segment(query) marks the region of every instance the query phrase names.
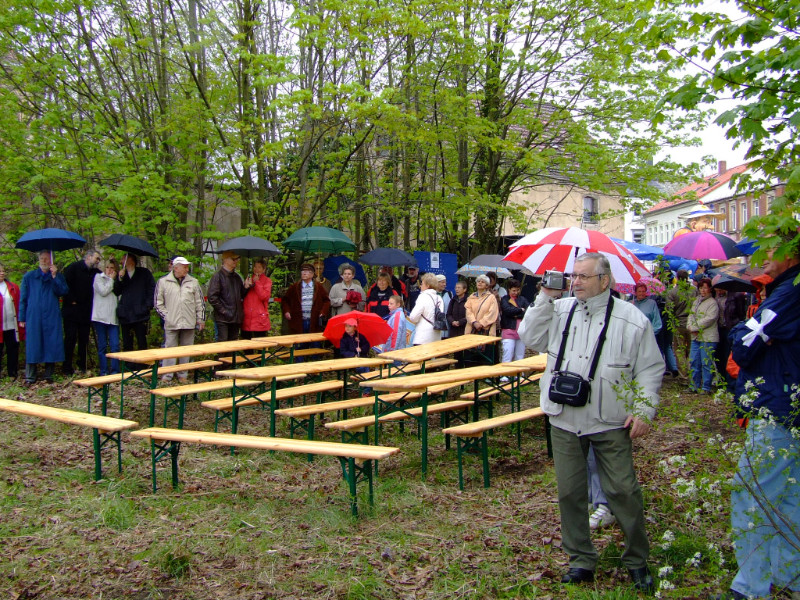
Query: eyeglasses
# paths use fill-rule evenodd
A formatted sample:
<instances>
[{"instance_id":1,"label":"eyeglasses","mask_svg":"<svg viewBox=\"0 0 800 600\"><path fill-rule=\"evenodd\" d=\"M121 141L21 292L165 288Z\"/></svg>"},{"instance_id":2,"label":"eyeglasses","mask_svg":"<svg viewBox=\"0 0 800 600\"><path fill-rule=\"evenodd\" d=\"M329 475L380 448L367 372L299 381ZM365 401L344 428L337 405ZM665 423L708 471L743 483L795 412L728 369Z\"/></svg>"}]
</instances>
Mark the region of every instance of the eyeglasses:
<instances>
[{"instance_id":1,"label":"eyeglasses","mask_svg":"<svg viewBox=\"0 0 800 600\"><path fill-rule=\"evenodd\" d=\"M593 274L577 273L573 273L569 276L574 280L578 280L585 283L590 279L594 277L602 277L604 274Z\"/></svg>"}]
</instances>

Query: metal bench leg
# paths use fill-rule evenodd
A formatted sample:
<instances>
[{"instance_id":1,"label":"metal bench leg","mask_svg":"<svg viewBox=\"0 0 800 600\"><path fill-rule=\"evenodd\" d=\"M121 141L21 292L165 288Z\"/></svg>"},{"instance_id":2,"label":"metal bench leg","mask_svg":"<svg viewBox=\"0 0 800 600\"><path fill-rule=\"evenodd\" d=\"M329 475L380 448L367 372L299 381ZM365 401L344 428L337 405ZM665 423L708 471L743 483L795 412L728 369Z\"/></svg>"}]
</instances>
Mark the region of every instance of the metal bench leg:
<instances>
[{"instance_id":1,"label":"metal bench leg","mask_svg":"<svg viewBox=\"0 0 800 600\"><path fill-rule=\"evenodd\" d=\"M463 454L464 450L463 446L466 441L462 438L457 436L457 449L458 471L458 476L459 488L462 492L464 490L463 471Z\"/></svg>"},{"instance_id":2,"label":"metal bench leg","mask_svg":"<svg viewBox=\"0 0 800 600\"><path fill-rule=\"evenodd\" d=\"M102 477L101 458L101 452L100 435L98 429L94 428L93 431L93 445L94 451L95 473L95 481L99 481Z\"/></svg>"},{"instance_id":3,"label":"metal bench leg","mask_svg":"<svg viewBox=\"0 0 800 600\"><path fill-rule=\"evenodd\" d=\"M483 432L483 433L480 439L480 448L482 460L483 476L484 484L484 488L490 487L488 453L487 432Z\"/></svg>"}]
</instances>

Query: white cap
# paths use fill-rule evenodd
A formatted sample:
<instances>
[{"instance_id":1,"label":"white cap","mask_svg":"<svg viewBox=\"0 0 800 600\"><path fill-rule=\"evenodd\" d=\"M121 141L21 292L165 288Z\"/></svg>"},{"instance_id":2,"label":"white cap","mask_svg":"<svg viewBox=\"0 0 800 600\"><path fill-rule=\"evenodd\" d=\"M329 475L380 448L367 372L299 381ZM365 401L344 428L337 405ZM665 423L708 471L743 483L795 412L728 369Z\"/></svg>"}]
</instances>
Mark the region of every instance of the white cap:
<instances>
[{"instance_id":1,"label":"white cap","mask_svg":"<svg viewBox=\"0 0 800 600\"><path fill-rule=\"evenodd\" d=\"M191 265L191 263L185 258L181 256L176 256L172 261L173 265Z\"/></svg>"},{"instance_id":2,"label":"white cap","mask_svg":"<svg viewBox=\"0 0 800 600\"><path fill-rule=\"evenodd\" d=\"M438 281L446 281L446 276L442 274L437 274L436 277Z\"/></svg>"}]
</instances>

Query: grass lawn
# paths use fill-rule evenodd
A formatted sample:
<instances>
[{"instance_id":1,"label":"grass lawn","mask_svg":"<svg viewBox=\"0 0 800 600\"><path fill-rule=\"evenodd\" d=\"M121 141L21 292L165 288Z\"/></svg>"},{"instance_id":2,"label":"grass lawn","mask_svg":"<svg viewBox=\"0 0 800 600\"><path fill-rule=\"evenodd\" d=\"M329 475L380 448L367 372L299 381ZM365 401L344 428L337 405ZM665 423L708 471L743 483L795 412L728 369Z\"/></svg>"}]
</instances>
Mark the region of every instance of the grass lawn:
<instances>
[{"instance_id":1,"label":"grass lawn","mask_svg":"<svg viewBox=\"0 0 800 600\"><path fill-rule=\"evenodd\" d=\"M413 427L385 426L381 443L401 447L401 453L381 462L374 510L360 497L361 518L352 519L338 459L322 457L309 464L304 456L241 449L234 457L226 449L186 444L180 452L181 488L172 490L166 465L159 470L159 492L151 492L149 443L123 435L123 473L118 473L109 454L104 457L106 479L94 483L90 430L0 412L0 541L0 598L193 599L327 598L346 599L493 598L636 598L618 561L624 538L616 525L594 534L601 557L595 585L565 588L558 581L568 561L560 546L559 519L552 462L547 456L542 421L525 425L521 450L511 427L496 430L490 441L491 488L483 489L478 456L467 457L465 492L458 491L456 449L446 452L437 417L431 419L430 459L427 479L420 478L420 445ZM661 598L705 598L710 592L726 590L735 570L728 529L729 503L728 487L742 434L731 419L728 404L710 397L687 394L683 382L666 379L655 431L635 443L635 461L644 492L653 574L658 576ZM84 411L86 406L85 392L65 380L27 390L7 380L0 382L0 396ZM126 389L126 417L147 424L147 400L142 389ZM268 419L259 409L243 409L240 433L267 435ZM213 413L190 403L185 428L212 430ZM523 397L523 409L538 405L538 387ZM339 441L332 433L318 426L318 438ZM279 422L279 435L288 435L288 423Z\"/></svg>"}]
</instances>

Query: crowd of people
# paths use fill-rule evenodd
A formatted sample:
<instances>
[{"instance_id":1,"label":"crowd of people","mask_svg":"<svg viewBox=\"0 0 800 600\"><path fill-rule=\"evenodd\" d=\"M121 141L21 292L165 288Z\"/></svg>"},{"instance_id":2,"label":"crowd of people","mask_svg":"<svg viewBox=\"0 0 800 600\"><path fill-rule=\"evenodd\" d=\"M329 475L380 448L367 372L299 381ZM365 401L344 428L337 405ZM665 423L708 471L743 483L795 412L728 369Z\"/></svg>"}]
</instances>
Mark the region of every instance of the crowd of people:
<instances>
[{"instance_id":1,"label":"crowd of people","mask_svg":"<svg viewBox=\"0 0 800 600\"><path fill-rule=\"evenodd\" d=\"M607 257L590 253L576 258L568 292L541 287L532 300L522 295L521 281L510 279L501 287L494 273L477 276L473 293L467 280L459 280L450 293L445 277L410 267L398 278L390 266L381 267L375 282L365 290L356 279L355 266L342 263L335 283L322 276L322 264L302 263L298 279L279 296L283 326L291 333L322 332L329 318L363 310L385 318L392 333L378 344L359 333L356 319L346 320L340 355L361 357L466 334L501 336L502 357L467 351L457 356L459 364L520 360L528 349L550 355L540 383L540 405L550 420L563 545L571 560L562 583L593 582L598 556L590 537L591 529L617 521L626 539L621 559L638 590L653 591L642 495L633 464L632 440L649 434L664 376L687 379L689 392L709 393L721 385L734 392L742 405L750 448L786 450L757 473L748 460L740 466L732 513L740 569L726 598L767 597L772 582L796 590L800 554L780 537L752 524L752 515L764 512L763 493L795 527L800 521L800 507L783 493L788 482L800 477L793 433L800 424L794 400L800 378L800 288L793 283L800 274L800 255L768 260L751 302L744 294L716 289L706 273L670 272L664 293L653 293L645 282L637 283L629 302L619 297ZM37 365L44 365L43 380L52 382L56 362L67 376L87 369L90 331L95 330L100 374L118 373L120 364L105 357L109 351L145 349L152 309L162 320L165 347L191 344L206 322L205 299L200 283L190 274L191 262L181 255L171 258L168 273L157 281L132 253L119 264L109 257L99 269L102 257L93 249L59 273L48 251L38 253L38 267L23 275L21 286L14 284L0 264L0 308L3 316L0 355L5 354L8 377L17 377L19 342L25 340L25 384L37 382ZM241 257L226 251L206 288L217 342L267 335L272 327L268 308L274 291L263 259L254 260L251 274L243 279L236 270Z\"/></svg>"}]
</instances>

